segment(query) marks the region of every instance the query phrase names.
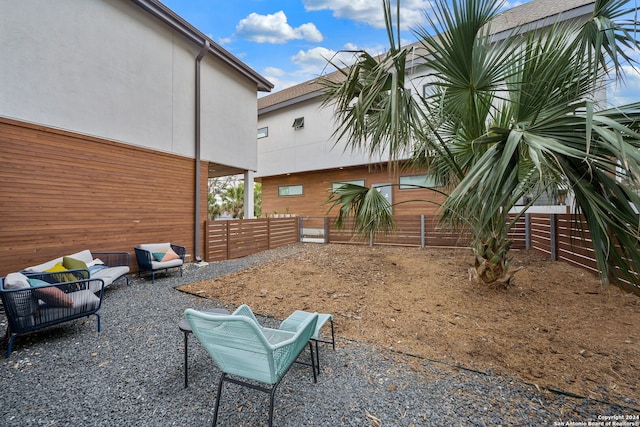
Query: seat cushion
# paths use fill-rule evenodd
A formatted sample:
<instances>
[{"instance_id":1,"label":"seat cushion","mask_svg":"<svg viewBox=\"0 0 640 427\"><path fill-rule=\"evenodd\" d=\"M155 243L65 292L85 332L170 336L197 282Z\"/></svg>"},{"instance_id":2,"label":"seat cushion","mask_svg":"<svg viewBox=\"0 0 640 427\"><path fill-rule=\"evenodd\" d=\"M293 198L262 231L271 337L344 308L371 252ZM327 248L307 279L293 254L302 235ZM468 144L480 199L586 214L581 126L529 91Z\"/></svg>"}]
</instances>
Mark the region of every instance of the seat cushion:
<instances>
[{"instance_id":1,"label":"seat cushion","mask_svg":"<svg viewBox=\"0 0 640 427\"><path fill-rule=\"evenodd\" d=\"M91 273L91 278L98 278L103 280L105 287L109 286L111 283L129 272L129 266L117 266L115 267L111 267L100 269L96 271Z\"/></svg>"},{"instance_id":2,"label":"seat cushion","mask_svg":"<svg viewBox=\"0 0 640 427\"><path fill-rule=\"evenodd\" d=\"M152 261L152 266L153 270L157 270L166 268L177 267L183 265L183 260L181 259L175 259L173 260L160 262L156 261Z\"/></svg>"},{"instance_id":3,"label":"seat cushion","mask_svg":"<svg viewBox=\"0 0 640 427\"><path fill-rule=\"evenodd\" d=\"M82 290L80 291L72 292L66 295L72 300L73 304L72 307L65 308L61 307L42 306L39 312L39 317L41 322L47 322L65 318L71 315L91 312L97 309L100 303L100 299L89 290Z\"/></svg>"}]
</instances>

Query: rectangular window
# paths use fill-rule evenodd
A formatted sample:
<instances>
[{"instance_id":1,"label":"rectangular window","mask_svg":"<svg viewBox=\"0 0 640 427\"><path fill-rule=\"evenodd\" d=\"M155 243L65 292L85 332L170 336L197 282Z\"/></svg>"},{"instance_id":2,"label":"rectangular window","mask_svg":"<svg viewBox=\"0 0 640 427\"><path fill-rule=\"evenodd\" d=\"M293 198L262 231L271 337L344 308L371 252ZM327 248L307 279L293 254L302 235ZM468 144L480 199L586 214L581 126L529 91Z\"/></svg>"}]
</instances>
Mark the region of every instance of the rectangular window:
<instances>
[{"instance_id":1,"label":"rectangular window","mask_svg":"<svg viewBox=\"0 0 640 427\"><path fill-rule=\"evenodd\" d=\"M294 120L292 127L296 130L304 128L304 117L299 117Z\"/></svg>"},{"instance_id":2,"label":"rectangular window","mask_svg":"<svg viewBox=\"0 0 640 427\"><path fill-rule=\"evenodd\" d=\"M301 185L292 185L288 186L279 186L278 193L279 196L298 196L303 194L303 186Z\"/></svg>"},{"instance_id":3,"label":"rectangular window","mask_svg":"<svg viewBox=\"0 0 640 427\"><path fill-rule=\"evenodd\" d=\"M432 175L425 174L427 175L401 176L400 179L400 190L413 189L418 189L424 187L431 188L437 186L435 179Z\"/></svg>"},{"instance_id":4,"label":"rectangular window","mask_svg":"<svg viewBox=\"0 0 640 427\"><path fill-rule=\"evenodd\" d=\"M333 182L332 185L332 192L334 192L340 187L344 184L351 184L363 186L365 185L365 180L352 180L350 181Z\"/></svg>"},{"instance_id":5,"label":"rectangular window","mask_svg":"<svg viewBox=\"0 0 640 427\"><path fill-rule=\"evenodd\" d=\"M257 130L257 138L259 139L264 138L268 136L268 127L264 127Z\"/></svg>"}]
</instances>

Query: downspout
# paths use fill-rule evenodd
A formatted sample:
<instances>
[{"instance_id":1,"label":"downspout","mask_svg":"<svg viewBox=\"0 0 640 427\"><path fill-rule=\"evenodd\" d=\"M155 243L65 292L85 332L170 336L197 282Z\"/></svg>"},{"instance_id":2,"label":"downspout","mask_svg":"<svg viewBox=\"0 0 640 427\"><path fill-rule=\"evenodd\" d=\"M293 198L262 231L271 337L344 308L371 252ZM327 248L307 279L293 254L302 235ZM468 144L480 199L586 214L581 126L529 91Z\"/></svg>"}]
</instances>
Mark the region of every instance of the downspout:
<instances>
[{"instance_id":1,"label":"downspout","mask_svg":"<svg viewBox=\"0 0 640 427\"><path fill-rule=\"evenodd\" d=\"M205 38L204 44L197 56L195 60L195 203L195 211L194 261L199 262L202 260L200 256L200 205L201 201L200 194L200 187L201 169L200 165L201 149L201 61L209 50L210 46L209 41Z\"/></svg>"}]
</instances>

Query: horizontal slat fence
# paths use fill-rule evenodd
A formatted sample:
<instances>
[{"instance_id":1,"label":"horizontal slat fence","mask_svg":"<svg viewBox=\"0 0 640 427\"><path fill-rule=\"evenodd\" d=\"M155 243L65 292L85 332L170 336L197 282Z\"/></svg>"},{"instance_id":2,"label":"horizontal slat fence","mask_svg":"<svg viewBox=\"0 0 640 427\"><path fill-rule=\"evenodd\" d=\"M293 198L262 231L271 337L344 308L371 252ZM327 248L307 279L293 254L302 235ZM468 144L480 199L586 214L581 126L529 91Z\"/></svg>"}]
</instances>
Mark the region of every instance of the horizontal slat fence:
<instances>
[{"instance_id":1,"label":"horizontal slat fence","mask_svg":"<svg viewBox=\"0 0 640 427\"><path fill-rule=\"evenodd\" d=\"M471 245L471 233L467 230L451 230L439 226L437 216L433 215L413 215L409 216L396 216L396 230L386 235L378 234L372 239L356 235L353 231L353 223L350 218L345 221L342 228L335 226L335 218L321 217L303 217L221 221L207 221L206 249L207 260L214 261L237 258L265 250L300 241L304 238L300 231L328 243L343 243L360 244L447 247L467 247ZM512 249L530 249L543 254L553 260L561 260L594 273L598 273L589 232L580 228L571 214L526 214L518 219L511 229L509 236L513 240ZM626 290L640 294L640 278L633 283L627 282Z\"/></svg>"},{"instance_id":2,"label":"horizontal slat fence","mask_svg":"<svg viewBox=\"0 0 640 427\"><path fill-rule=\"evenodd\" d=\"M298 222L296 217L289 218L278 218L211 221L206 222L205 252L207 261L218 261L239 258L263 251L298 242Z\"/></svg>"}]
</instances>

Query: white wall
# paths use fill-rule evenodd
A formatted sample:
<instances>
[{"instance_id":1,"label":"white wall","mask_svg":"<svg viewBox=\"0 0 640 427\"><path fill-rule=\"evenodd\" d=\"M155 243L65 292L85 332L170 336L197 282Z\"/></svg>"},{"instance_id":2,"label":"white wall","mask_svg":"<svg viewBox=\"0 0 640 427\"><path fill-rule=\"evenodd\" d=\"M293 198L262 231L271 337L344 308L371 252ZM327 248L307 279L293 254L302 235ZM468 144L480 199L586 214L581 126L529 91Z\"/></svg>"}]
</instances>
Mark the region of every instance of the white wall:
<instances>
[{"instance_id":1,"label":"white wall","mask_svg":"<svg viewBox=\"0 0 640 427\"><path fill-rule=\"evenodd\" d=\"M248 80L235 78L233 69L208 56L203 60L202 73L202 158L211 160L215 159L216 163L228 165L242 165L244 170L257 171L256 127L257 123L257 106L256 85Z\"/></svg>"},{"instance_id":2,"label":"white wall","mask_svg":"<svg viewBox=\"0 0 640 427\"><path fill-rule=\"evenodd\" d=\"M191 157L195 157L195 60L199 47L173 32L170 28L127 0L0 0L0 116L21 120ZM256 86L209 55L203 60L202 73L206 94L203 98L203 124L213 123L202 128L202 159L246 169L255 169ZM226 114L224 121L214 119L219 110ZM221 149L213 146L220 141L228 141ZM238 149L239 154L229 155L230 149ZM222 96L215 95L222 87L224 91ZM231 139L236 143L233 147L228 144Z\"/></svg>"},{"instance_id":3,"label":"white wall","mask_svg":"<svg viewBox=\"0 0 640 427\"><path fill-rule=\"evenodd\" d=\"M263 114L258 118L257 128L268 127L268 137L258 139L258 170L255 177L270 176L291 173L361 165L371 163L371 159L368 155L361 152L344 151L345 144L341 142L334 146L335 141L332 137L334 126L333 116L330 108L320 109L320 99L316 98L288 107ZM304 129L295 130L292 126L296 117L304 117ZM372 161L387 161L379 157Z\"/></svg>"}]
</instances>

